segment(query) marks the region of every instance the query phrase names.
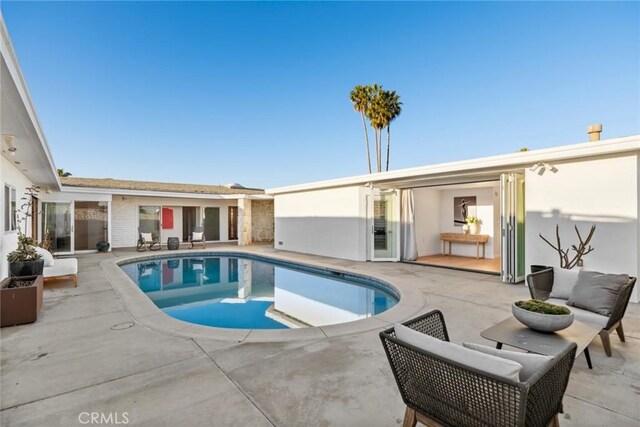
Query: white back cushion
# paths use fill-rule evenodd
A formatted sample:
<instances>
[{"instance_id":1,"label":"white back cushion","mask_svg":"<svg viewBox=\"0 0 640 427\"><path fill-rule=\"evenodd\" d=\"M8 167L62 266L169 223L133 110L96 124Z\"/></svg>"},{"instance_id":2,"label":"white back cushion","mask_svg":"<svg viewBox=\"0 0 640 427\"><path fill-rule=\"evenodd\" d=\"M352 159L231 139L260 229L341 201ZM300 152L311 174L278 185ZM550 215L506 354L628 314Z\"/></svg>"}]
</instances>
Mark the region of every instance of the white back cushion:
<instances>
[{"instance_id":1,"label":"white back cushion","mask_svg":"<svg viewBox=\"0 0 640 427\"><path fill-rule=\"evenodd\" d=\"M141 233L142 238L145 242L149 242L153 241L152 234L153 233Z\"/></svg>"},{"instance_id":2,"label":"white back cushion","mask_svg":"<svg viewBox=\"0 0 640 427\"><path fill-rule=\"evenodd\" d=\"M401 324L395 324L394 328L398 339L402 341L441 357L484 372L489 373L507 380L519 381L519 374L522 369L522 365L514 361L492 355L469 349L459 345L444 341L438 339L411 329Z\"/></svg>"},{"instance_id":3,"label":"white back cushion","mask_svg":"<svg viewBox=\"0 0 640 427\"><path fill-rule=\"evenodd\" d=\"M553 360L553 357L531 353L526 353L495 349L495 348L477 344L464 342L463 346L469 349L475 350L486 354L490 354L496 356L511 360L522 365L522 369L519 374L520 381L525 382L535 373L541 369L544 365Z\"/></svg>"},{"instance_id":4,"label":"white back cushion","mask_svg":"<svg viewBox=\"0 0 640 427\"><path fill-rule=\"evenodd\" d=\"M41 256L44 261L44 267L50 267L54 265L54 259L51 253L45 249L40 247L35 247L35 251Z\"/></svg>"},{"instance_id":5,"label":"white back cushion","mask_svg":"<svg viewBox=\"0 0 640 427\"><path fill-rule=\"evenodd\" d=\"M579 270L570 270L553 267L554 278L553 285L550 295L550 297L554 298L567 299L571 296L573 289L577 282Z\"/></svg>"},{"instance_id":6,"label":"white back cushion","mask_svg":"<svg viewBox=\"0 0 640 427\"><path fill-rule=\"evenodd\" d=\"M192 240L202 240L203 232L193 232L192 235Z\"/></svg>"}]
</instances>

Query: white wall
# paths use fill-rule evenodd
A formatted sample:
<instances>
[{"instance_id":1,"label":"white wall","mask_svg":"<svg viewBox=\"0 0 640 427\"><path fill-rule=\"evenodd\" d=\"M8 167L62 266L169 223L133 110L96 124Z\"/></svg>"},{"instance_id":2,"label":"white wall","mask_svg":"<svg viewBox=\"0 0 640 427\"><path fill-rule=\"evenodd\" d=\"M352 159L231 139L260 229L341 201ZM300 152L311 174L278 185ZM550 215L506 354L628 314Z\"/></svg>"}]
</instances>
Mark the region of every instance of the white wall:
<instances>
[{"instance_id":1,"label":"white wall","mask_svg":"<svg viewBox=\"0 0 640 427\"><path fill-rule=\"evenodd\" d=\"M25 196L25 189L29 187L33 184L26 176L9 161L0 155L0 178L1 182L0 195L0 232L3 236L0 240L0 279L7 277L8 273L8 262L6 258L9 253L17 248L17 231L13 231L5 232L4 215L4 196L4 188L5 184L12 186L16 189L16 202L18 211L22 202L21 198ZM27 235L31 236L31 220L29 219L26 224L25 230L23 230Z\"/></svg>"},{"instance_id":2,"label":"white wall","mask_svg":"<svg viewBox=\"0 0 640 427\"><path fill-rule=\"evenodd\" d=\"M418 256L427 256L441 253L440 226L440 217L441 213L440 202L440 191L436 189L426 188L418 188L413 190L414 194L414 208L416 239L417 244Z\"/></svg>"},{"instance_id":3,"label":"white wall","mask_svg":"<svg viewBox=\"0 0 640 427\"><path fill-rule=\"evenodd\" d=\"M169 206L220 207L220 241L228 241L228 206L237 206L237 200L180 199L176 198L121 196L114 194L111 205L112 248L135 246L138 236L138 206ZM177 217L174 211L174 226L176 230L171 230L166 234L167 230L162 230L162 243L165 244L168 236L177 236L182 234L181 214ZM202 214L198 212L197 217L198 221L202 221Z\"/></svg>"},{"instance_id":4,"label":"white wall","mask_svg":"<svg viewBox=\"0 0 640 427\"><path fill-rule=\"evenodd\" d=\"M559 225L563 249L579 242L574 229L576 224L584 237L594 223L597 228L591 243L595 250L584 257L584 265L586 269L612 273L626 273L637 277L639 258L638 201L639 169L638 154L569 162L553 163L558 172L545 171L542 176L527 169L525 173L526 241L526 265L537 264L559 266L558 254L537 235L541 233L548 239L555 239L555 225ZM637 302L637 287L636 287L634 298Z\"/></svg>"},{"instance_id":5,"label":"white wall","mask_svg":"<svg viewBox=\"0 0 640 427\"><path fill-rule=\"evenodd\" d=\"M366 261L366 189L362 187L346 187L342 188L276 195L274 203L275 221L275 232L274 247L278 249L362 261Z\"/></svg>"}]
</instances>

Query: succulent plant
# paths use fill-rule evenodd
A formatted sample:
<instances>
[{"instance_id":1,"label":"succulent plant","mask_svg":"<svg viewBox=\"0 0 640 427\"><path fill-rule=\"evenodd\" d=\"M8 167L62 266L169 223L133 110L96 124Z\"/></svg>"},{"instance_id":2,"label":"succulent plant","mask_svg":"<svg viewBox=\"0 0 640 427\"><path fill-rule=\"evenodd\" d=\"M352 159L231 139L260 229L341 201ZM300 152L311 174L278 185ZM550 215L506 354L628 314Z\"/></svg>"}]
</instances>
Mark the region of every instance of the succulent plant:
<instances>
[{"instance_id":1,"label":"succulent plant","mask_svg":"<svg viewBox=\"0 0 640 427\"><path fill-rule=\"evenodd\" d=\"M569 309L563 306L553 304L542 301L535 299L523 301L518 301L514 304L518 307L525 310L538 313L554 315L566 315L571 313Z\"/></svg>"}]
</instances>

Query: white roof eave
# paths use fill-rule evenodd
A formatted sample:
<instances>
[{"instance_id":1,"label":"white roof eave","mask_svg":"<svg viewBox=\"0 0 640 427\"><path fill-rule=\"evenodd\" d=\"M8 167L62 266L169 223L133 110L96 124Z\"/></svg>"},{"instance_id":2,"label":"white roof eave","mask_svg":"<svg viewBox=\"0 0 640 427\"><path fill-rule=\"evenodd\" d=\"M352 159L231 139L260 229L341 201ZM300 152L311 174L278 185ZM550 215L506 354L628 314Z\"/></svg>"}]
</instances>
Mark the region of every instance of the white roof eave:
<instances>
[{"instance_id":1,"label":"white roof eave","mask_svg":"<svg viewBox=\"0 0 640 427\"><path fill-rule=\"evenodd\" d=\"M467 160L390 171L322 181L312 183L266 189L265 192L272 195L325 189L329 188L381 183L385 184L435 176L449 176L453 177L458 174L468 176L473 172L504 171L512 170L517 167L527 167L537 162L547 162L615 154L627 152L640 151L640 135L549 148Z\"/></svg>"}]
</instances>

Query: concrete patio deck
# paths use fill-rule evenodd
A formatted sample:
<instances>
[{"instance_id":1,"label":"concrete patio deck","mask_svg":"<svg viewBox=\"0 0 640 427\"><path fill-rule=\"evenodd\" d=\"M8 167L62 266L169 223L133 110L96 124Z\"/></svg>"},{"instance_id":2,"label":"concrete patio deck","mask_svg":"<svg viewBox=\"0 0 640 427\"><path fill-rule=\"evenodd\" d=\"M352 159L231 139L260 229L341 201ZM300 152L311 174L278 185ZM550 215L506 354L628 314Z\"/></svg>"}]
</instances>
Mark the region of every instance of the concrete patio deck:
<instances>
[{"instance_id":1,"label":"concrete patio deck","mask_svg":"<svg viewBox=\"0 0 640 427\"><path fill-rule=\"evenodd\" d=\"M82 425L78 417L81 412L96 412L126 414L130 425L140 426L270 426L389 426L402 424L404 408L377 334L389 324L382 319L374 330L331 337L285 342L220 341L206 337L186 337L156 330L136 321L128 311L101 266L103 261L133 254L119 249L112 253L79 256L79 287L61 283L46 287L44 309L37 324L1 329L1 426L61 426ZM444 313L452 341L492 344L480 337L480 331L510 315L510 302L529 296L524 286L501 284L496 276L396 263L361 263L276 251L263 245L247 249L257 254L275 254L293 260L326 265L374 276L400 287L412 286L423 294L426 303L420 312L438 308ZM626 344L612 336L613 357L607 359L598 338L590 346L594 370L588 370L583 354L576 360L564 401L565 411L560 420L562 426L640 426L640 305L631 303L625 318ZM237 246L215 246L215 250L238 250Z\"/></svg>"}]
</instances>

